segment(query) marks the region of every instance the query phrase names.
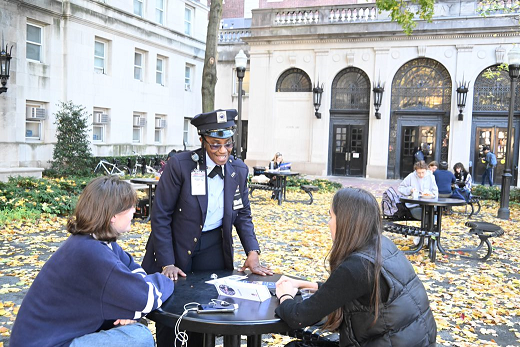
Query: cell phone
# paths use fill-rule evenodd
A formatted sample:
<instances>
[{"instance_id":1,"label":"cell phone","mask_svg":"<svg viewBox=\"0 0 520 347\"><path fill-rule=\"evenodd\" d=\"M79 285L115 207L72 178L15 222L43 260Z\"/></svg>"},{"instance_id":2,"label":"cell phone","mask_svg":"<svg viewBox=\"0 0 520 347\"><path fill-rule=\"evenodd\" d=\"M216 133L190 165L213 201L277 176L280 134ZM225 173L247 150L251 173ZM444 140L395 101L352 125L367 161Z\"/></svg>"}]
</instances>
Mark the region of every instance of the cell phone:
<instances>
[{"instance_id":1,"label":"cell phone","mask_svg":"<svg viewBox=\"0 0 520 347\"><path fill-rule=\"evenodd\" d=\"M234 312L238 307L237 308L238 304L232 304L228 306L215 305L209 304L199 304L197 308L197 313L225 313Z\"/></svg>"}]
</instances>

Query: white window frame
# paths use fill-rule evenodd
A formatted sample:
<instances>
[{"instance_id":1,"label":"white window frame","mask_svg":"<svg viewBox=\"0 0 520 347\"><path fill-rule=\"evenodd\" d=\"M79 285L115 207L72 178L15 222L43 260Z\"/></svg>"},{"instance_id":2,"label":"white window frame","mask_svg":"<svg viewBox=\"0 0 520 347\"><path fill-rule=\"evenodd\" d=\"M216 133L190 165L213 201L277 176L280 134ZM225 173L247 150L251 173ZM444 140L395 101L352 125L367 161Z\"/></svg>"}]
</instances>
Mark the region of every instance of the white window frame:
<instances>
[{"instance_id":1,"label":"white window frame","mask_svg":"<svg viewBox=\"0 0 520 347\"><path fill-rule=\"evenodd\" d=\"M250 81L250 70L246 69L243 80L242 87L242 88L244 92L244 96L248 96L249 95ZM232 96L238 96L239 81L237 76L236 69L235 67L233 70L234 81L232 94L234 95ZM245 89L244 86L248 86Z\"/></svg>"},{"instance_id":2,"label":"white window frame","mask_svg":"<svg viewBox=\"0 0 520 347\"><path fill-rule=\"evenodd\" d=\"M108 124L94 124L93 122L92 137L92 142L95 143L106 143L107 141L107 128ZM93 115L97 113L108 114L108 109L96 108L93 111ZM101 130L101 138L99 139L95 139L94 136L94 128L100 128Z\"/></svg>"},{"instance_id":3,"label":"white window frame","mask_svg":"<svg viewBox=\"0 0 520 347\"><path fill-rule=\"evenodd\" d=\"M94 45L94 72L102 74L106 74L106 59L107 47L107 43L98 39L96 39ZM103 56L97 56L96 53L96 44L99 43L103 45ZM101 70L100 72L100 67L97 67L95 63L96 63L96 59L102 60L103 64L102 72Z\"/></svg>"},{"instance_id":4,"label":"white window frame","mask_svg":"<svg viewBox=\"0 0 520 347\"><path fill-rule=\"evenodd\" d=\"M164 135L164 128L159 128L155 127L154 132L154 143L159 144L163 143ZM166 116L165 115L157 114L156 113L154 121L155 119L154 126L157 120L165 120L166 118Z\"/></svg>"},{"instance_id":5,"label":"white window frame","mask_svg":"<svg viewBox=\"0 0 520 347\"><path fill-rule=\"evenodd\" d=\"M184 118L183 137L183 144L189 145L191 141L190 133L191 123L191 118Z\"/></svg>"},{"instance_id":6,"label":"white window frame","mask_svg":"<svg viewBox=\"0 0 520 347\"><path fill-rule=\"evenodd\" d=\"M189 6L185 6L184 19L184 33L189 36L192 36L193 28L193 20L194 8ZM189 18L185 18L187 17L187 13L189 13Z\"/></svg>"},{"instance_id":7,"label":"white window frame","mask_svg":"<svg viewBox=\"0 0 520 347\"><path fill-rule=\"evenodd\" d=\"M158 56L156 62L156 83L162 86L166 85L165 84L165 75L164 75L166 59L165 59L162 57ZM161 62L161 68L159 71L158 64L160 60Z\"/></svg>"},{"instance_id":8,"label":"white window frame","mask_svg":"<svg viewBox=\"0 0 520 347\"><path fill-rule=\"evenodd\" d=\"M32 23L26 23L26 57L28 61L42 62L43 48L43 26ZM39 29L40 31L40 42L30 41L27 36L28 34L28 26L31 26ZM28 44L34 45L39 47L39 59L33 59L28 57L27 54L27 45L30 45Z\"/></svg>"},{"instance_id":9,"label":"white window frame","mask_svg":"<svg viewBox=\"0 0 520 347\"><path fill-rule=\"evenodd\" d=\"M144 143L144 142L145 126L137 126L133 125L132 139L132 143L140 143L138 144ZM134 112L133 114L132 121L132 125L134 121L135 117L145 118L145 114L136 112ZM136 130L138 135L138 139L134 139L134 135L136 132Z\"/></svg>"},{"instance_id":10,"label":"white window frame","mask_svg":"<svg viewBox=\"0 0 520 347\"><path fill-rule=\"evenodd\" d=\"M144 80L144 71L145 59L145 55L144 53L139 51L135 51L134 54L134 79L143 82ZM141 56L141 60L140 65L137 65L136 61L137 55L139 55ZM140 77L138 78L136 78L136 72L139 71L140 73Z\"/></svg>"},{"instance_id":11,"label":"white window frame","mask_svg":"<svg viewBox=\"0 0 520 347\"><path fill-rule=\"evenodd\" d=\"M25 140L28 141L35 142L39 142L43 141L44 120L40 119L32 119L30 120L26 119L25 124ZM27 124L35 125L38 129L38 132L39 136L27 136L27 130L31 130L27 128ZM30 107L45 108L45 105L43 103L31 102L27 102L25 107Z\"/></svg>"},{"instance_id":12,"label":"white window frame","mask_svg":"<svg viewBox=\"0 0 520 347\"><path fill-rule=\"evenodd\" d=\"M155 12L155 18L156 22L162 25L164 25L164 13L165 1L167 0L154 0L156 1ZM162 5L162 7L159 7L159 5Z\"/></svg>"},{"instance_id":13,"label":"white window frame","mask_svg":"<svg viewBox=\"0 0 520 347\"><path fill-rule=\"evenodd\" d=\"M133 0L133 8L134 6L133 13L136 15L140 17L144 17L144 8L145 8L144 4L144 0ZM140 4L139 8L135 5L137 4Z\"/></svg>"},{"instance_id":14,"label":"white window frame","mask_svg":"<svg viewBox=\"0 0 520 347\"><path fill-rule=\"evenodd\" d=\"M185 91L192 91L193 89L192 80L193 82L193 66L187 63L185 65L185 76L184 87Z\"/></svg>"}]
</instances>

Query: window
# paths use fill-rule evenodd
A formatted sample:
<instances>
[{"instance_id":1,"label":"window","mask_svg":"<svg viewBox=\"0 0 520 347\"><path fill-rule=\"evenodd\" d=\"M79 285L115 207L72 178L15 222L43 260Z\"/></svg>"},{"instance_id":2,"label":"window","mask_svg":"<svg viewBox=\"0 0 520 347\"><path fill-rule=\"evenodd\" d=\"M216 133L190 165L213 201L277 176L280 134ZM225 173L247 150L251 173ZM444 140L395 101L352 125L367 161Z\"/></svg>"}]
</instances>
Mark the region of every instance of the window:
<instances>
[{"instance_id":1,"label":"window","mask_svg":"<svg viewBox=\"0 0 520 347\"><path fill-rule=\"evenodd\" d=\"M364 110L368 112L369 110L370 93L371 91L369 79L365 72L360 69L352 67L344 69L337 74L332 83L332 95L331 99L332 109L353 110Z\"/></svg>"},{"instance_id":2,"label":"window","mask_svg":"<svg viewBox=\"0 0 520 347\"><path fill-rule=\"evenodd\" d=\"M43 104L33 102L29 103L29 101L26 105L26 113L25 136L26 140L33 141L39 141L43 140L43 124L46 117L46 110Z\"/></svg>"},{"instance_id":3,"label":"window","mask_svg":"<svg viewBox=\"0 0 520 347\"><path fill-rule=\"evenodd\" d=\"M137 113L133 113L133 129L132 142L135 143L142 143L142 141L143 129L146 124L146 119L144 114Z\"/></svg>"},{"instance_id":4,"label":"window","mask_svg":"<svg viewBox=\"0 0 520 347\"><path fill-rule=\"evenodd\" d=\"M156 83L160 85L164 86L164 59L160 58L157 58L156 67Z\"/></svg>"},{"instance_id":5,"label":"window","mask_svg":"<svg viewBox=\"0 0 520 347\"><path fill-rule=\"evenodd\" d=\"M292 68L285 71L279 78L276 85L276 92L312 92L312 87L310 79L308 75L303 70L296 68Z\"/></svg>"},{"instance_id":6,"label":"window","mask_svg":"<svg viewBox=\"0 0 520 347\"><path fill-rule=\"evenodd\" d=\"M192 22L193 8L189 7L185 7L185 15L184 22L185 26L184 31L186 35L192 35Z\"/></svg>"},{"instance_id":7,"label":"window","mask_svg":"<svg viewBox=\"0 0 520 347\"><path fill-rule=\"evenodd\" d=\"M243 91L246 95L249 94L249 87L250 71L246 69L242 83L242 89ZM236 69L234 69L235 82L233 92L234 95L238 95L239 91L239 82L238 78L236 74Z\"/></svg>"},{"instance_id":8,"label":"window","mask_svg":"<svg viewBox=\"0 0 520 347\"><path fill-rule=\"evenodd\" d=\"M106 71L106 67L105 63L106 61L105 56L106 44L103 42L95 40L94 55L94 71L97 73L104 74Z\"/></svg>"},{"instance_id":9,"label":"window","mask_svg":"<svg viewBox=\"0 0 520 347\"><path fill-rule=\"evenodd\" d=\"M186 64L185 69L185 91L191 91L192 89L191 81L192 77L192 66L188 64Z\"/></svg>"},{"instance_id":10,"label":"window","mask_svg":"<svg viewBox=\"0 0 520 347\"><path fill-rule=\"evenodd\" d=\"M101 143L106 142L106 128L109 123L109 117L107 109L94 109L93 116L93 137L92 139L94 143Z\"/></svg>"},{"instance_id":11,"label":"window","mask_svg":"<svg viewBox=\"0 0 520 347\"><path fill-rule=\"evenodd\" d=\"M42 43L42 32L43 28L32 24L27 24L27 33L26 52L26 56L28 60L32 60L40 62L41 61Z\"/></svg>"},{"instance_id":12,"label":"window","mask_svg":"<svg viewBox=\"0 0 520 347\"><path fill-rule=\"evenodd\" d=\"M156 16L156 22L162 25L163 24L164 8L164 0L156 0L156 12L155 10Z\"/></svg>"},{"instance_id":13,"label":"window","mask_svg":"<svg viewBox=\"0 0 520 347\"><path fill-rule=\"evenodd\" d=\"M134 14L138 16L143 17L143 0L134 0Z\"/></svg>"},{"instance_id":14,"label":"window","mask_svg":"<svg viewBox=\"0 0 520 347\"><path fill-rule=\"evenodd\" d=\"M184 118L183 138L183 144L185 145L189 144L190 137L189 136L189 132L191 123L191 119L189 118Z\"/></svg>"},{"instance_id":15,"label":"window","mask_svg":"<svg viewBox=\"0 0 520 347\"><path fill-rule=\"evenodd\" d=\"M165 115L156 115L155 117L155 121L154 142L157 143L162 143L163 137L163 132L166 125Z\"/></svg>"},{"instance_id":16,"label":"window","mask_svg":"<svg viewBox=\"0 0 520 347\"><path fill-rule=\"evenodd\" d=\"M143 81L143 70L144 58L142 53L136 52L135 51L134 58L134 79L141 81Z\"/></svg>"}]
</instances>

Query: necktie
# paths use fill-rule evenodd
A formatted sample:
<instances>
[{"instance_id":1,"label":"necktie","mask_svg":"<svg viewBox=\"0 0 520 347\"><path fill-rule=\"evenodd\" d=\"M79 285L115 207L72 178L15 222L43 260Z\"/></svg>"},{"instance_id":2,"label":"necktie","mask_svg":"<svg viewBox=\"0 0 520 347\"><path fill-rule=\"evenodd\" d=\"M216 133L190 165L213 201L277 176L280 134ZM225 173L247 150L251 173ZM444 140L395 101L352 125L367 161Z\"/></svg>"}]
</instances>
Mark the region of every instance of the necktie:
<instances>
[{"instance_id":1,"label":"necktie","mask_svg":"<svg viewBox=\"0 0 520 347\"><path fill-rule=\"evenodd\" d=\"M218 175L223 179L224 178L223 176L222 167L220 165L216 165L208 175L208 177L212 178Z\"/></svg>"}]
</instances>

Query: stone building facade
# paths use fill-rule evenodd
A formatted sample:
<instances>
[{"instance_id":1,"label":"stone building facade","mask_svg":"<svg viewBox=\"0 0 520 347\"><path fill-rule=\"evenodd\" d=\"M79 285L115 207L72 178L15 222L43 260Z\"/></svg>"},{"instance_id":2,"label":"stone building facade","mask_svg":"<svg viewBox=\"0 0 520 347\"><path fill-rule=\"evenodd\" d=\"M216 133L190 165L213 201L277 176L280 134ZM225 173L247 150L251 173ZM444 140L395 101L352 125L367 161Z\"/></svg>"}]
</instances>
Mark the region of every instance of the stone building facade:
<instances>
[{"instance_id":1,"label":"stone building facade","mask_svg":"<svg viewBox=\"0 0 520 347\"><path fill-rule=\"evenodd\" d=\"M294 170L309 174L371 177L376 178L402 178L412 171L414 151L419 147L425 149L426 160L446 160L451 167L461 161L478 183L483 170L482 147L488 144L499 159L494 182L500 183L505 161L505 150L508 138L507 123L510 94L510 77L498 67L507 61L507 54L520 40L517 13L492 13L483 17L479 1L472 0L436 2L432 23L419 20L411 36L405 35L400 27L389 19L387 13L379 13L374 4L354 4L293 8L260 8L252 11L251 27L221 30L218 100L227 107L236 106L237 96L233 57L242 48L249 57L247 93L244 98L243 117L247 126L247 162L250 166L266 164L276 151L282 152L286 161L290 161ZM517 181L519 117L516 105L514 121L514 185ZM460 117L457 105L457 88L463 83L468 86L467 101ZM316 118L313 102L313 87L324 86L319 110L322 118ZM374 106L373 88L378 85L384 87L378 118ZM487 78L488 71L495 71L495 78Z\"/></svg>"},{"instance_id":2,"label":"stone building facade","mask_svg":"<svg viewBox=\"0 0 520 347\"><path fill-rule=\"evenodd\" d=\"M0 2L0 28L6 45L12 46L11 75L7 84L8 90L0 95L0 168L6 169L20 167L46 167L51 159L56 136L55 114L61 101L69 101L84 106L90 117L93 154L97 156L167 153L171 150L198 144L198 139L188 120L201 111L201 79L204 59L208 9L207 5L198 1L184 0L155 1L131 0L100 1L96 0L9 0Z\"/></svg>"}]
</instances>

